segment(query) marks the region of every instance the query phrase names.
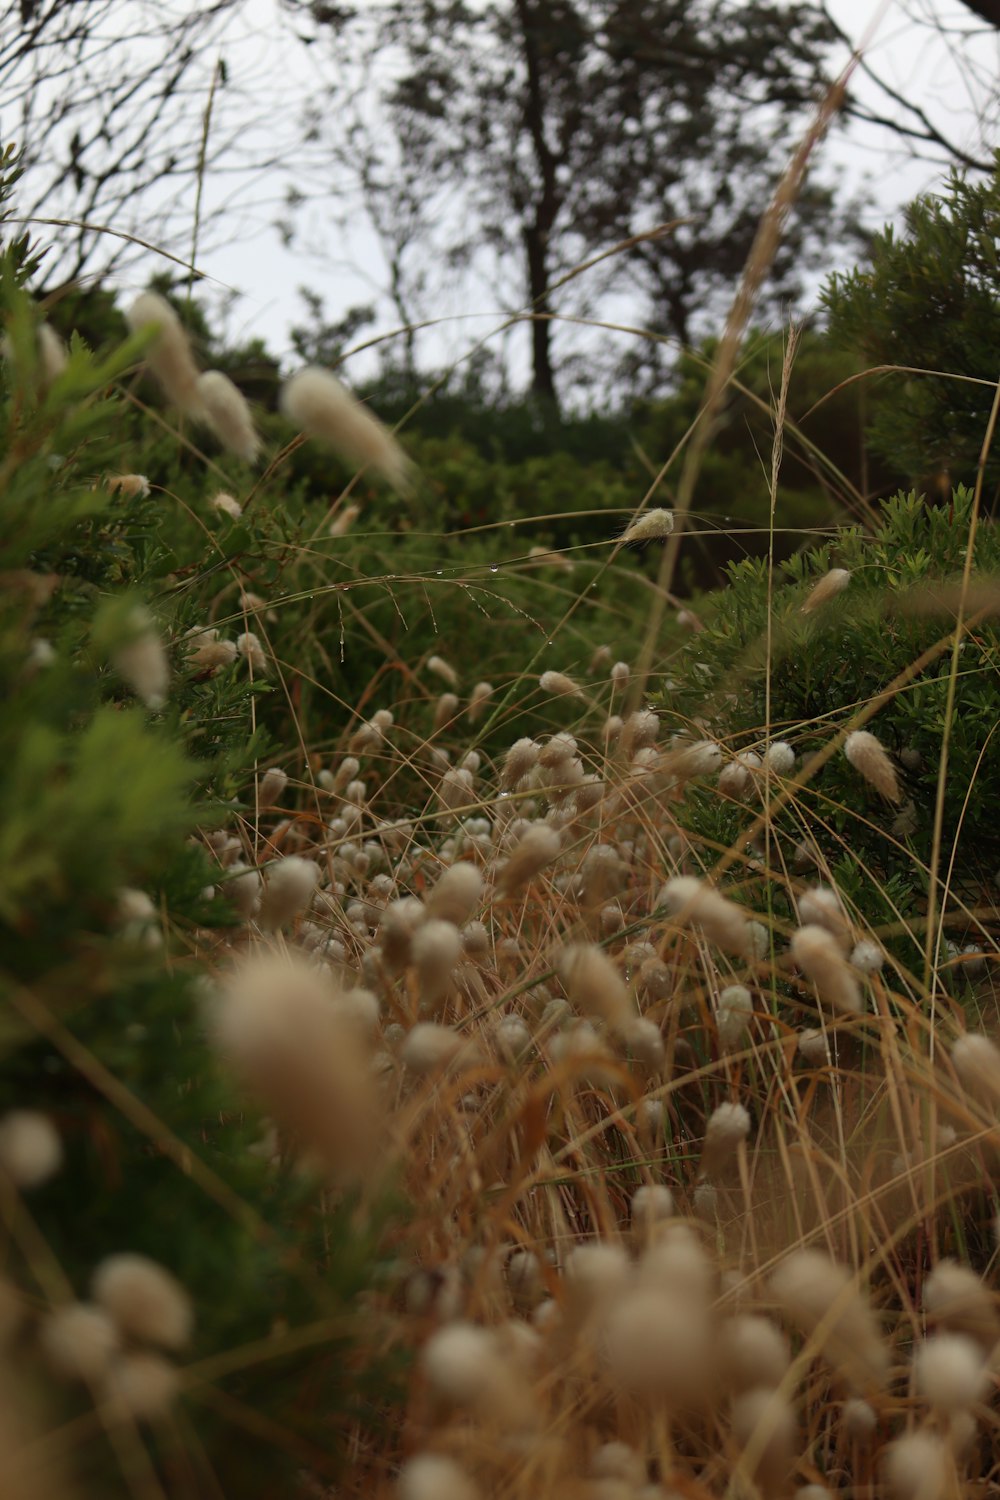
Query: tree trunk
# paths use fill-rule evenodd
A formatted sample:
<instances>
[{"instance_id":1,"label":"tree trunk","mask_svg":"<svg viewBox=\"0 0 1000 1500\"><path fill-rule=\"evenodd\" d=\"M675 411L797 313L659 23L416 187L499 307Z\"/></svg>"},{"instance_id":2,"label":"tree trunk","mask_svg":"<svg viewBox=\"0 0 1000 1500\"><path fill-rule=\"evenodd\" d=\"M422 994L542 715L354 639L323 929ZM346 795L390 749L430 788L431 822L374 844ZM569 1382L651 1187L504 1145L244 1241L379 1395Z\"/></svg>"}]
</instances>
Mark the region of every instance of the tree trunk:
<instances>
[{"instance_id":1,"label":"tree trunk","mask_svg":"<svg viewBox=\"0 0 1000 1500\"><path fill-rule=\"evenodd\" d=\"M522 37L527 78L524 118L540 179L533 215L527 219L522 232L527 264L529 297L532 312L538 315L532 321L532 391L556 408L558 400L551 358L551 308L547 294L549 275L549 236L555 224L560 204L555 159L546 139L545 124L545 86L538 50L534 16L528 0L515 0L517 18Z\"/></svg>"},{"instance_id":2,"label":"tree trunk","mask_svg":"<svg viewBox=\"0 0 1000 1500\"><path fill-rule=\"evenodd\" d=\"M1000 29L1000 0L964 0L965 7L992 26Z\"/></svg>"},{"instance_id":3,"label":"tree trunk","mask_svg":"<svg viewBox=\"0 0 1000 1500\"><path fill-rule=\"evenodd\" d=\"M558 400L551 358L551 335L550 306L547 295L548 278L547 235L539 228L537 220L525 226L523 237L527 263L529 294L532 311L535 315L532 321L532 392L556 404Z\"/></svg>"}]
</instances>

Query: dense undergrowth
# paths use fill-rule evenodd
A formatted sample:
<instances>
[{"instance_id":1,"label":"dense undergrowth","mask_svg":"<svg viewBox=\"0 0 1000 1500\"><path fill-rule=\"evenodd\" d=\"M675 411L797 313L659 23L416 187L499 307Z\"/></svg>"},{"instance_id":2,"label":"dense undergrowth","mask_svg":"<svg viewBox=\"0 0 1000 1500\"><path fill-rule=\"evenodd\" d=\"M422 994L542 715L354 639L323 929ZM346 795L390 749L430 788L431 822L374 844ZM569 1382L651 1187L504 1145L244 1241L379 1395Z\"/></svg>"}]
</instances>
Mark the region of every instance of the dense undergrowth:
<instances>
[{"instance_id":1,"label":"dense undergrowth","mask_svg":"<svg viewBox=\"0 0 1000 1500\"><path fill-rule=\"evenodd\" d=\"M0 1474L18 1495L382 1495L424 1500L553 1495L612 1500L838 1491L931 1500L994 1483L998 1309L991 1285L1000 1053L992 1042L1000 838L996 831L1000 547L977 465L940 506L905 493L879 505L842 455L770 397L774 342L752 341L704 474L734 555L710 558L720 589L672 599L647 682L636 676L657 561L671 541L672 470L651 484L698 410L697 379L713 349L687 358L674 403L600 434L629 446L629 461L522 446L515 420L491 449L462 408L399 443L324 378L264 398L262 458L236 392L214 411L169 305L147 301L107 346L60 345L27 295L30 249L8 245L0 271L5 334L0 482L0 889L2 1330L9 1411ZM800 413L855 367L806 343ZM767 445L756 474L732 432L751 418ZM785 440L788 486L767 474ZM356 478L337 447L370 461Z\"/></svg>"}]
</instances>

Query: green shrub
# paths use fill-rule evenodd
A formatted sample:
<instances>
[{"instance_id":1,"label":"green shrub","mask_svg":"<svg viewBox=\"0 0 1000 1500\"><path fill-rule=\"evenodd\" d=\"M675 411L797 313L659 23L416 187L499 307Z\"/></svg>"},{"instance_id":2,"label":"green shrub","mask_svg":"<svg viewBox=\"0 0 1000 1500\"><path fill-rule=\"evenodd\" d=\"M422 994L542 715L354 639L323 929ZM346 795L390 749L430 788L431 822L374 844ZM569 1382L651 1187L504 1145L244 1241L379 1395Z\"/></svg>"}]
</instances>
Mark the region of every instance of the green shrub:
<instances>
[{"instance_id":1,"label":"green shrub","mask_svg":"<svg viewBox=\"0 0 1000 1500\"><path fill-rule=\"evenodd\" d=\"M992 177L973 181L953 172L942 195L918 197L906 210L904 232L898 236L890 226L874 239L870 266L830 278L824 294L833 342L854 348L869 364L901 366L881 381L870 433L877 452L906 469L908 482L926 482L938 474L938 489L946 495L950 483L973 483L995 390L997 350L1000 338L1000 157ZM987 469L987 483L994 489L1000 476L1000 455L994 442Z\"/></svg>"}]
</instances>

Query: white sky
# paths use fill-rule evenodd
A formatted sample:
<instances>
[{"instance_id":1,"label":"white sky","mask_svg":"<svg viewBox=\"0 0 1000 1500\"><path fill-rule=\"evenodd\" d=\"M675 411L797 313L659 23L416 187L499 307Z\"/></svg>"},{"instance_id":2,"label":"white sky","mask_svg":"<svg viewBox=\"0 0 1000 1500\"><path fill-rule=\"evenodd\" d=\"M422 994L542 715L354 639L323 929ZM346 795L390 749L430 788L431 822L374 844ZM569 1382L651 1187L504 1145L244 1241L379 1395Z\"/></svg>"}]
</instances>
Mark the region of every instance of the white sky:
<instances>
[{"instance_id":1,"label":"white sky","mask_svg":"<svg viewBox=\"0 0 1000 1500\"><path fill-rule=\"evenodd\" d=\"M385 278L377 238L359 226L347 239L313 211L311 241L323 243L323 258L310 256L300 244L288 250L265 221L274 212L275 184L207 181L206 208L225 200L241 210L231 209L232 239L199 255L200 268L240 295L227 314L230 335L260 334L280 356L289 353L288 329L304 313L296 288L305 284L323 296L331 318L357 303L373 301ZM951 0L830 0L831 14L856 45L874 27L867 55L874 68L905 97L917 100L935 122L960 143L983 147L973 107L998 76L998 35L978 24L967 9ZM274 0L251 0L234 21L234 33L225 55L231 74L268 75L279 83L280 124L288 130L301 101L323 75L323 59L319 47L304 49L276 23ZM850 124L839 129L824 148L825 162L842 167L848 187L867 183L874 201L870 223L877 228L916 194L940 181L941 167L908 158L905 147L885 129ZM422 336L419 351L423 363L458 357L502 318L489 305L487 289L445 284L436 294L432 311L447 322L440 332ZM932 17L969 35L961 63L955 56L955 45L925 22ZM885 114L894 112L891 103L859 77L856 88ZM383 300L379 332L396 326L391 307ZM141 265L123 278L129 286L140 284L150 269ZM371 357L362 355L349 368L356 377L370 367ZM527 345L526 330L516 331L517 344Z\"/></svg>"}]
</instances>

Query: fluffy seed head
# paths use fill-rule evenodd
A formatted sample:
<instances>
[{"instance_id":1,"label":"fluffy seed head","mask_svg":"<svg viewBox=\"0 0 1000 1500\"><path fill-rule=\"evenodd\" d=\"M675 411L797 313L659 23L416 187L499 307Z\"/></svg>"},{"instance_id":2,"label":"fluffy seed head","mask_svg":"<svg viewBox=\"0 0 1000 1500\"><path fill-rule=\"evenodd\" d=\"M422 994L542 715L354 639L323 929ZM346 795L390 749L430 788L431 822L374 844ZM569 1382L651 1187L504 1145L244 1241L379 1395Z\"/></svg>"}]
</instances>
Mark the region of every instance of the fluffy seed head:
<instances>
[{"instance_id":1,"label":"fluffy seed head","mask_svg":"<svg viewBox=\"0 0 1000 1500\"><path fill-rule=\"evenodd\" d=\"M438 655L432 655L427 661L426 666L428 671L438 676L452 688L457 687L459 679L457 671L445 659Z\"/></svg>"},{"instance_id":2,"label":"fluffy seed head","mask_svg":"<svg viewBox=\"0 0 1000 1500\"><path fill-rule=\"evenodd\" d=\"M407 1034L400 1051L400 1058L408 1069L419 1075L440 1071L454 1062L464 1048L463 1040L452 1028L434 1023L420 1022L413 1026Z\"/></svg>"},{"instance_id":3,"label":"fluffy seed head","mask_svg":"<svg viewBox=\"0 0 1000 1500\"><path fill-rule=\"evenodd\" d=\"M849 922L837 891L827 886L820 885L806 889L798 897L799 916L802 925L815 925L825 928L835 936L842 945L846 946L850 938Z\"/></svg>"},{"instance_id":4,"label":"fluffy seed head","mask_svg":"<svg viewBox=\"0 0 1000 1500\"><path fill-rule=\"evenodd\" d=\"M252 632L245 632L238 636L235 643L238 654L247 661L256 676L267 675L268 665L267 657L257 635Z\"/></svg>"},{"instance_id":5,"label":"fluffy seed head","mask_svg":"<svg viewBox=\"0 0 1000 1500\"><path fill-rule=\"evenodd\" d=\"M735 1050L740 1046L744 1038L753 1013L753 1001L750 991L743 985L731 985L720 991L716 1013L716 1025L720 1043L726 1050Z\"/></svg>"},{"instance_id":6,"label":"fluffy seed head","mask_svg":"<svg viewBox=\"0 0 1000 1500\"><path fill-rule=\"evenodd\" d=\"M288 782L288 773L281 767L269 767L259 782L259 799L261 807L271 807L275 805L286 789Z\"/></svg>"},{"instance_id":7,"label":"fluffy seed head","mask_svg":"<svg viewBox=\"0 0 1000 1500\"><path fill-rule=\"evenodd\" d=\"M871 1405L861 1397L850 1397L844 1403L842 1411L844 1427L852 1441L860 1443L868 1441L874 1433L877 1426L877 1416Z\"/></svg>"},{"instance_id":8,"label":"fluffy seed head","mask_svg":"<svg viewBox=\"0 0 1000 1500\"><path fill-rule=\"evenodd\" d=\"M633 1011L627 987L616 967L600 948L589 944L572 944L565 949L559 961L559 972L570 1000L583 1015L603 1021L611 1030L622 1030L629 1024Z\"/></svg>"},{"instance_id":9,"label":"fluffy seed head","mask_svg":"<svg viewBox=\"0 0 1000 1500\"><path fill-rule=\"evenodd\" d=\"M712 1176L725 1166L749 1133L751 1123L749 1114L743 1105L735 1102L725 1102L717 1107L708 1120L701 1161L701 1169L707 1176Z\"/></svg>"},{"instance_id":10,"label":"fluffy seed head","mask_svg":"<svg viewBox=\"0 0 1000 1500\"><path fill-rule=\"evenodd\" d=\"M893 802L900 801L900 792L896 770L887 752L875 735L865 730L858 730L849 735L844 744L844 754L852 766L887 799Z\"/></svg>"},{"instance_id":11,"label":"fluffy seed head","mask_svg":"<svg viewBox=\"0 0 1000 1500\"><path fill-rule=\"evenodd\" d=\"M592 1242L576 1246L567 1257L565 1267L565 1282L572 1304L579 1315L616 1299L628 1282L630 1269L627 1255L619 1245L600 1242Z\"/></svg>"},{"instance_id":12,"label":"fluffy seed head","mask_svg":"<svg viewBox=\"0 0 1000 1500\"><path fill-rule=\"evenodd\" d=\"M854 945L850 958L852 965L862 973L869 976L881 971L885 962L885 953L875 941L863 939Z\"/></svg>"},{"instance_id":13,"label":"fluffy seed head","mask_svg":"<svg viewBox=\"0 0 1000 1500\"><path fill-rule=\"evenodd\" d=\"M180 1387L180 1377L175 1367L161 1356L147 1352L132 1352L121 1355L109 1366L104 1383L104 1389L107 1399L140 1420L153 1420L163 1417L174 1402Z\"/></svg>"},{"instance_id":14,"label":"fluffy seed head","mask_svg":"<svg viewBox=\"0 0 1000 1500\"><path fill-rule=\"evenodd\" d=\"M315 863L300 856L289 855L270 866L266 873L265 887L261 903L261 922L266 928L277 929L293 921L304 912L311 902L317 888L320 872Z\"/></svg>"},{"instance_id":15,"label":"fluffy seed head","mask_svg":"<svg viewBox=\"0 0 1000 1500\"><path fill-rule=\"evenodd\" d=\"M539 686L543 692L555 696L567 696L582 697L582 692L575 682L566 674L557 671L549 670L540 675Z\"/></svg>"},{"instance_id":16,"label":"fluffy seed head","mask_svg":"<svg viewBox=\"0 0 1000 1500\"><path fill-rule=\"evenodd\" d=\"M467 715L471 723L476 723L480 719L485 708L494 691L493 686L484 680L475 684L471 692L467 711Z\"/></svg>"},{"instance_id":17,"label":"fluffy seed head","mask_svg":"<svg viewBox=\"0 0 1000 1500\"><path fill-rule=\"evenodd\" d=\"M30 1190L41 1186L59 1171L63 1160L62 1144L57 1130L47 1115L37 1111L12 1110L0 1119L0 1167L17 1189Z\"/></svg>"},{"instance_id":18,"label":"fluffy seed head","mask_svg":"<svg viewBox=\"0 0 1000 1500\"><path fill-rule=\"evenodd\" d=\"M173 1350L179 1349L189 1342L193 1324L193 1309L187 1293L170 1273L155 1262L138 1254L123 1253L109 1256L96 1267L91 1286L91 1293L95 1301L112 1319L124 1335Z\"/></svg>"},{"instance_id":19,"label":"fluffy seed head","mask_svg":"<svg viewBox=\"0 0 1000 1500\"><path fill-rule=\"evenodd\" d=\"M523 738L516 741L508 750L505 757L501 778L502 787L509 790L516 788L532 770L538 762L540 746L531 738Z\"/></svg>"},{"instance_id":20,"label":"fluffy seed head","mask_svg":"<svg viewBox=\"0 0 1000 1500\"><path fill-rule=\"evenodd\" d=\"M280 405L284 415L306 435L334 447L347 461L361 467L371 467L397 491L406 492L410 483L410 464L393 434L329 372L317 367L309 367L290 379L283 388Z\"/></svg>"},{"instance_id":21,"label":"fluffy seed head","mask_svg":"<svg viewBox=\"0 0 1000 1500\"><path fill-rule=\"evenodd\" d=\"M260 443L246 399L230 379L220 371L210 370L197 376L196 391L209 426L223 445L245 463L253 463L259 453Z\"/></svg>"},{"instance_id":22,"label":"fluffy seed head","mask_svg":"<svg viewBox=\"0 0 1000 1500\"><path fill-rule=\"evenodd\" d=\"M241 504L230 494L223 492L218 492L209 502L210 508L220 514L224 514L235 520L239 520L243 513Z\"/></svg>"},{"instance_id":23,"label":"fluffy seed head","mask_svg":"<svg viewBox=\"0 0 1000 1500\"><path fill-rule=\"evenodd\" d=\"M137 332L156 325L158 330L153 341L146 350L145 359L170 402L198 420L205 420L206 414L198 388L198 369L191 351L187 336L175 311L165 298L154 292L146 292L138 297L125 314L130 330Z\"/></svg>"},{"instance_id":24,"label":"fluffy seed head","mask_svg":"<svg viewBox=\"0 0 1000 1500\"><path fill-rule=\"evenodd\" d=\"M622 540L626 542L637 542L667 537L674 530L674 517L671 511L660 508L654 508L643 512L634 517L625 531Z\"/></svg>"},{"instance_id":25,"label":"fluffy seed head","mask_svg":"<svg viewBox=\"0 0 1000 1500\"><path fill-rule=\"evenodd\" d=\"M781 1384L790 1363L789 1343L782 1331L767 1317L747 1314L726 1319L721 1326L718 1337L718 1367L720 1375L732 1391L740 1392L756 1388L772 1389Z\"/></svg>"},{"instance_id":26,"label":"fluffy seed head","mask_svg":"<svg viewBox=\"0 0 1000 1500\"><path fill-rule=\"evenodd\" d=\"M738 1396L732 1404L731 1417L733 1436L743 1449L755 1455L753 1473L764 1493L772 1493L784 1486L793 1460L797 1429L794 1413L785 1398L777 1391L757 1388Z\"/></svg>"},{"instance_id":27,"label":"fluffy seed head","mask_svg":"<svg viewBox=\"0 0 1000 1500\"><path fill-rule=\"evenodd\" d=\"M541 1299L544 1289L541 1263L538 1257L533 1251L520 1249L514 1251L507 1263L506 1272L508 1286L515 1303L519 1308L529 1308L535 1306Z\"/></svg>"},{"instance_id":28,"label":"fluffy seed head","mask_svg":"<svg viewBox=\"0 0 1000 1500\"><path fill-rule=\"evenodd\" d=\"M924 1282L923 1301L928 1316L939 1326L955 1332L966 1333L986 1347L991 1347L998 1333L996 1303L990 1290L971 1268L948 1258L939 1262Z\"/></svg>"},{"instance_id":29,"label":"fluffy seed head","mask_svg":"<svg viewBox=\"0 0 1000 1500\"><path fill-rule=\"evenodd\" d=\"M969 1408L984 1398L988 1384L980 1350L970 1338L961 1334L943 1333L923 1341L914 1356L914 1371L918 1390L935 1409L949 1413Z\"/></svg>"},{"instance_id":30,"label":"fluffy seed head","mask_svg":"<svg viewBox=\"0 0 1000 1500\"><path fill-rule=\"evenodd\" d=\"M656 904L665 908L680 923L697 923L704 931L707 937L725 951L738 955L746 955L748 947L747 914L744 908L718 894L711 886L695 877L680 876L669 880L660 891Z\"/></svg>"},{"instance_id":31,"label":"fluffy seed head","mask_svg":"<svg viewBox=\"0 0 1000 1500\"><path fill-rule=\"evenodd\" d=\"M712 775L718 771L721 763L722 753L720 746L712 740L703 739L688 743L680 742L665 755L661 762L661 769L682 782L698 777Z\"/></svg>"},{"instance_id":32,"label":"fluffy seed head","mask_svg":"<svg viewBox=\"0 0 1000 1500\"><path fill-rule=\"evenodd\" d=\"M778 1268L770 1282L772 1294L784 1313L808 1336L817 1337L826 1357L855 1388L883 1384L888 1370L889 1358L874 1316L855 1285L850 1272L818 1251L802 1250L789 1255Z\"/></svg>"},{"instance_id":33,"label":"fluffy seed head","mask_svg":"<svg viewBox=\"0 0 1000 1500\"><path fill-rule=\"evenodd\" d=\"M705 1304L711 1295L714 1277L713 1268L696 1234L687 1224L674 1222L666 1226L643 1255L639 1269L640 1283L688 1301Z\"/></svg>"},{"instance_id":34,"label":"fluffy seed head","mask_svg":"<svg viewBox=\"0 0 1000 1500\"><path fill-rule=\"evenodd\" d=\"M39 324L37 332L39 358L43 380L48 385L55 381L65 370L68 364L68 352L60 337L48 323L43 321Z\"/></svg>"},{"instance_id":35,"label":"fluffy seed head","mask_svg":"<svg viewBox=\"0 0 1000 1500\"><path fill-rule=\"evenodd\" d=\"M39 1332L40 1347L46 1363L54 1373L64 1378L93 1382L101 1378L120 1345L119 1329L102 1309L85 1304L71 1303L52 1312L42 1323Z\"/></svg>"},{"instance_id":36,"label":"fluffy seed head","mask_svg":"<svg viewBox=\"0 0 1000 1500\"><path fill-rule=\"evenodd\" d=\"M107 489L113 493L119 493L130 499L148 497L151 491L150 482L146 476L139 474L119 474L107 476L104 482Z\"/></svg>"},{"instance_id":37,"label":"fluffy seed head","mask_svg":"<svg viewBox=\"0 0 1000 1500\"><path fill-rule=\"evenodd\" d=\"M260 1099L272 1117L298 1140L316 1151L332 1169L354 1173L364 1169L378 1140L381 1111L371 1071L367 1040L355 1018L334 1003L337 992L328 970L311 966L304 958L266 950L246 959L225 978L208 1016L214 1041L230 1066Z\"/></svg>"},{"instance_id":38,"label":"fluffy seed head","mask_svg":"<svg viewBox=\"0 0 1000 1500\"><path fill-rule=\"evenodd\" d=\"M238 653L235 642L220 639L215 629L203 629L190 637L191 644L186 654L186 661L190 666L206 672L213 672L234 662Z\"/></svg>"},{"instance_id":39,"label":"fluffy seed head","mask_svg":"<svg viewBox=\"0 0 1000 1500\"><path fill-rule=\"evenodd\" d=\"M401 1468L397 1486L398 1500L478 1500L480 1491L459 1464L445 1455L431 1454L419 1454L406 1461Z\"/></svg>"},{"instance_id":40,"label":"fluffy seed head","mask_svg":"<svg viewBox=\"0 0 1000 1500\"><path fill-rule=\"evenodd\" d=\"M895 1500L941 1500L947 1490L950 1465L945 1445L940 1438L930 1433L918 1430L901 1437L889 1447L883 1464L888 1488Z\"/></svg>"},{"instance_id":41,"label":"fluffy seed head","mask_svg":"<svg viewBox=\"0 0 1000 1500\"><path fill-rule=\"evenodd\" d=\"M815 985L821 1001L835 1011L850 1014L860 1014L864 1008L864 1003L855 978L844 958L837 940L827 929L814 925L806 925L793 934L791 945L792 956L808 979Z\"/></svg>"},{"instance_id":42,"label":"fluffy seed head","mask_svg":"<svg viewBox=\"0 0 1000 1500\"><path fill-rule=\"evenodd\" d=\"M243 917L248 920L254 915L259 905L262 882L260 875L257 871L241 863L231 866L222 888L224 893Z\"/></svg>"},{"instance_id":43,"label":"fluffy seed head","mask_svg":"<svg viewBox=\"0 0 1000 1500\"><path fill-rule=\"evenodd\" d=\"M436 1005L449 988L452 971L463 954L460 934L452 922L429 918L414 933L411 944L411 960L417 973L422 1005L428 1007Z\"/></svg>"},{"instance_id":44,"label":"fluffy seed head","mask_svg":"<svg viewBox=\"0 0 1000 1500\"><path fill-rule=\"evenodd\" d=\"M636 1190L631 1199L630 1212L633 1241L640 1250L646 1247L655 1236L658 1227L672 1218L674 1211L674 1198L669 1188L658 1184L646 1184Z\"/></svg>"},{"instance_id":45,"label":"fluffy seed head","mask_svg":"<svg viewBox=\"0 0 1000 1500\"><path fill-rule=\"evenodd\" d=\"M848 570L838 568L831 570L817 582L801 606L801 613L811 613L845 589L851 577Z\"/></svg>"},{"instance_id":46,"label":"fluffy seed head","mask_svg":"<svg viewBox=\"0 0 1000 1500\"><path fill-rule=\"evenodd\" d=\"M345 506L341 509L331 522L328 529L328 534L333 537L345 535L351 528L354 522L361 513L361 506L353 503Z\"/></svg>"},{"instance_id":47,"label":"fluffy seed head","mask_svg":"<svg viewBox=\"0 0 1000 1500\"><path fill-rule=\"evenodd\" d=\"M170 678L170 670L166 653L151 616L140 606L130 613L128 638L116 647L113 654L113 666L136 695L152 710L162 708L166 701Z\"/></svg>"},{"instance_id":48,"label":"fluffy seed head","mask_svg":"<svg viewBox=\"0 0 1000 1500\"><path fill-rule=\"evenodd\" d=\"M525 885L560 853L561 841L558 831L547 824L539 823L531 826L513 849L497 878L496 886L499 893L510 895Z\"/></svg>"},{"instance_id":49,"label":"fluffy seed head","mask_svg":"<svg viewBox=\"0 0 1000 1500\"><path fill-rule=\"evenodd\" d=\"M467 1323L456 1322L432 1335L424 1347L421 1364L429 1385L436 1395L459 1407L500 1422L522 1422L529 1415L530 1396L514 1370L503 1355L494 1332Z\"/></svg>"},{"instance_id":50,"label":"fluffy seed head","mask_svg":"<svg viewBox=\"0 0 1000 1500\"><path fill-rule=\"evenodd\" d=\"M706 1309L662 1290L641 1286L619 1298L608 1312L604 1332L604 1353L614 1383L653 1401L666 1401L669 1405L689 1408L700 1403L710 1377L712 1330Z\"/></svg>"},{"instance_id":51,"label":"fluffy seed head","mask_svg":"<svg viewBox=\"0 0 1000 1500\"><path fill-rule=\"evenodd\" d=\"M787 776L791 774L795 764L795 752L788 743L779 741L770 745L763 756L763 764L779 776Z\"/></svg>"},{"instance_id":52,"label":"fluffy seed head","mask_svg":"<svg viewBox=\"0 0 1000 1500\"><path fill-rule=\"evenodd\" d=\"M481 903L483 891L483 878L478 869L467 861L460 861L444 872L426 897L426 908L428 916L462 927L469 921Z\"/></svg>"},{"instance_id":53,"label":"fluffy seed head","mask_svg":"<svg viewBox=\"0 0 1000 1500\"><path fill-rule=\"evenodd\" d=\"M995 1104L1000 1100L1000 1049L984 1035L970 1032L958 1038L953 1045L951 1053L953 1063L961 1083L976 1097Z\"/></svg>"}]
</instances>

